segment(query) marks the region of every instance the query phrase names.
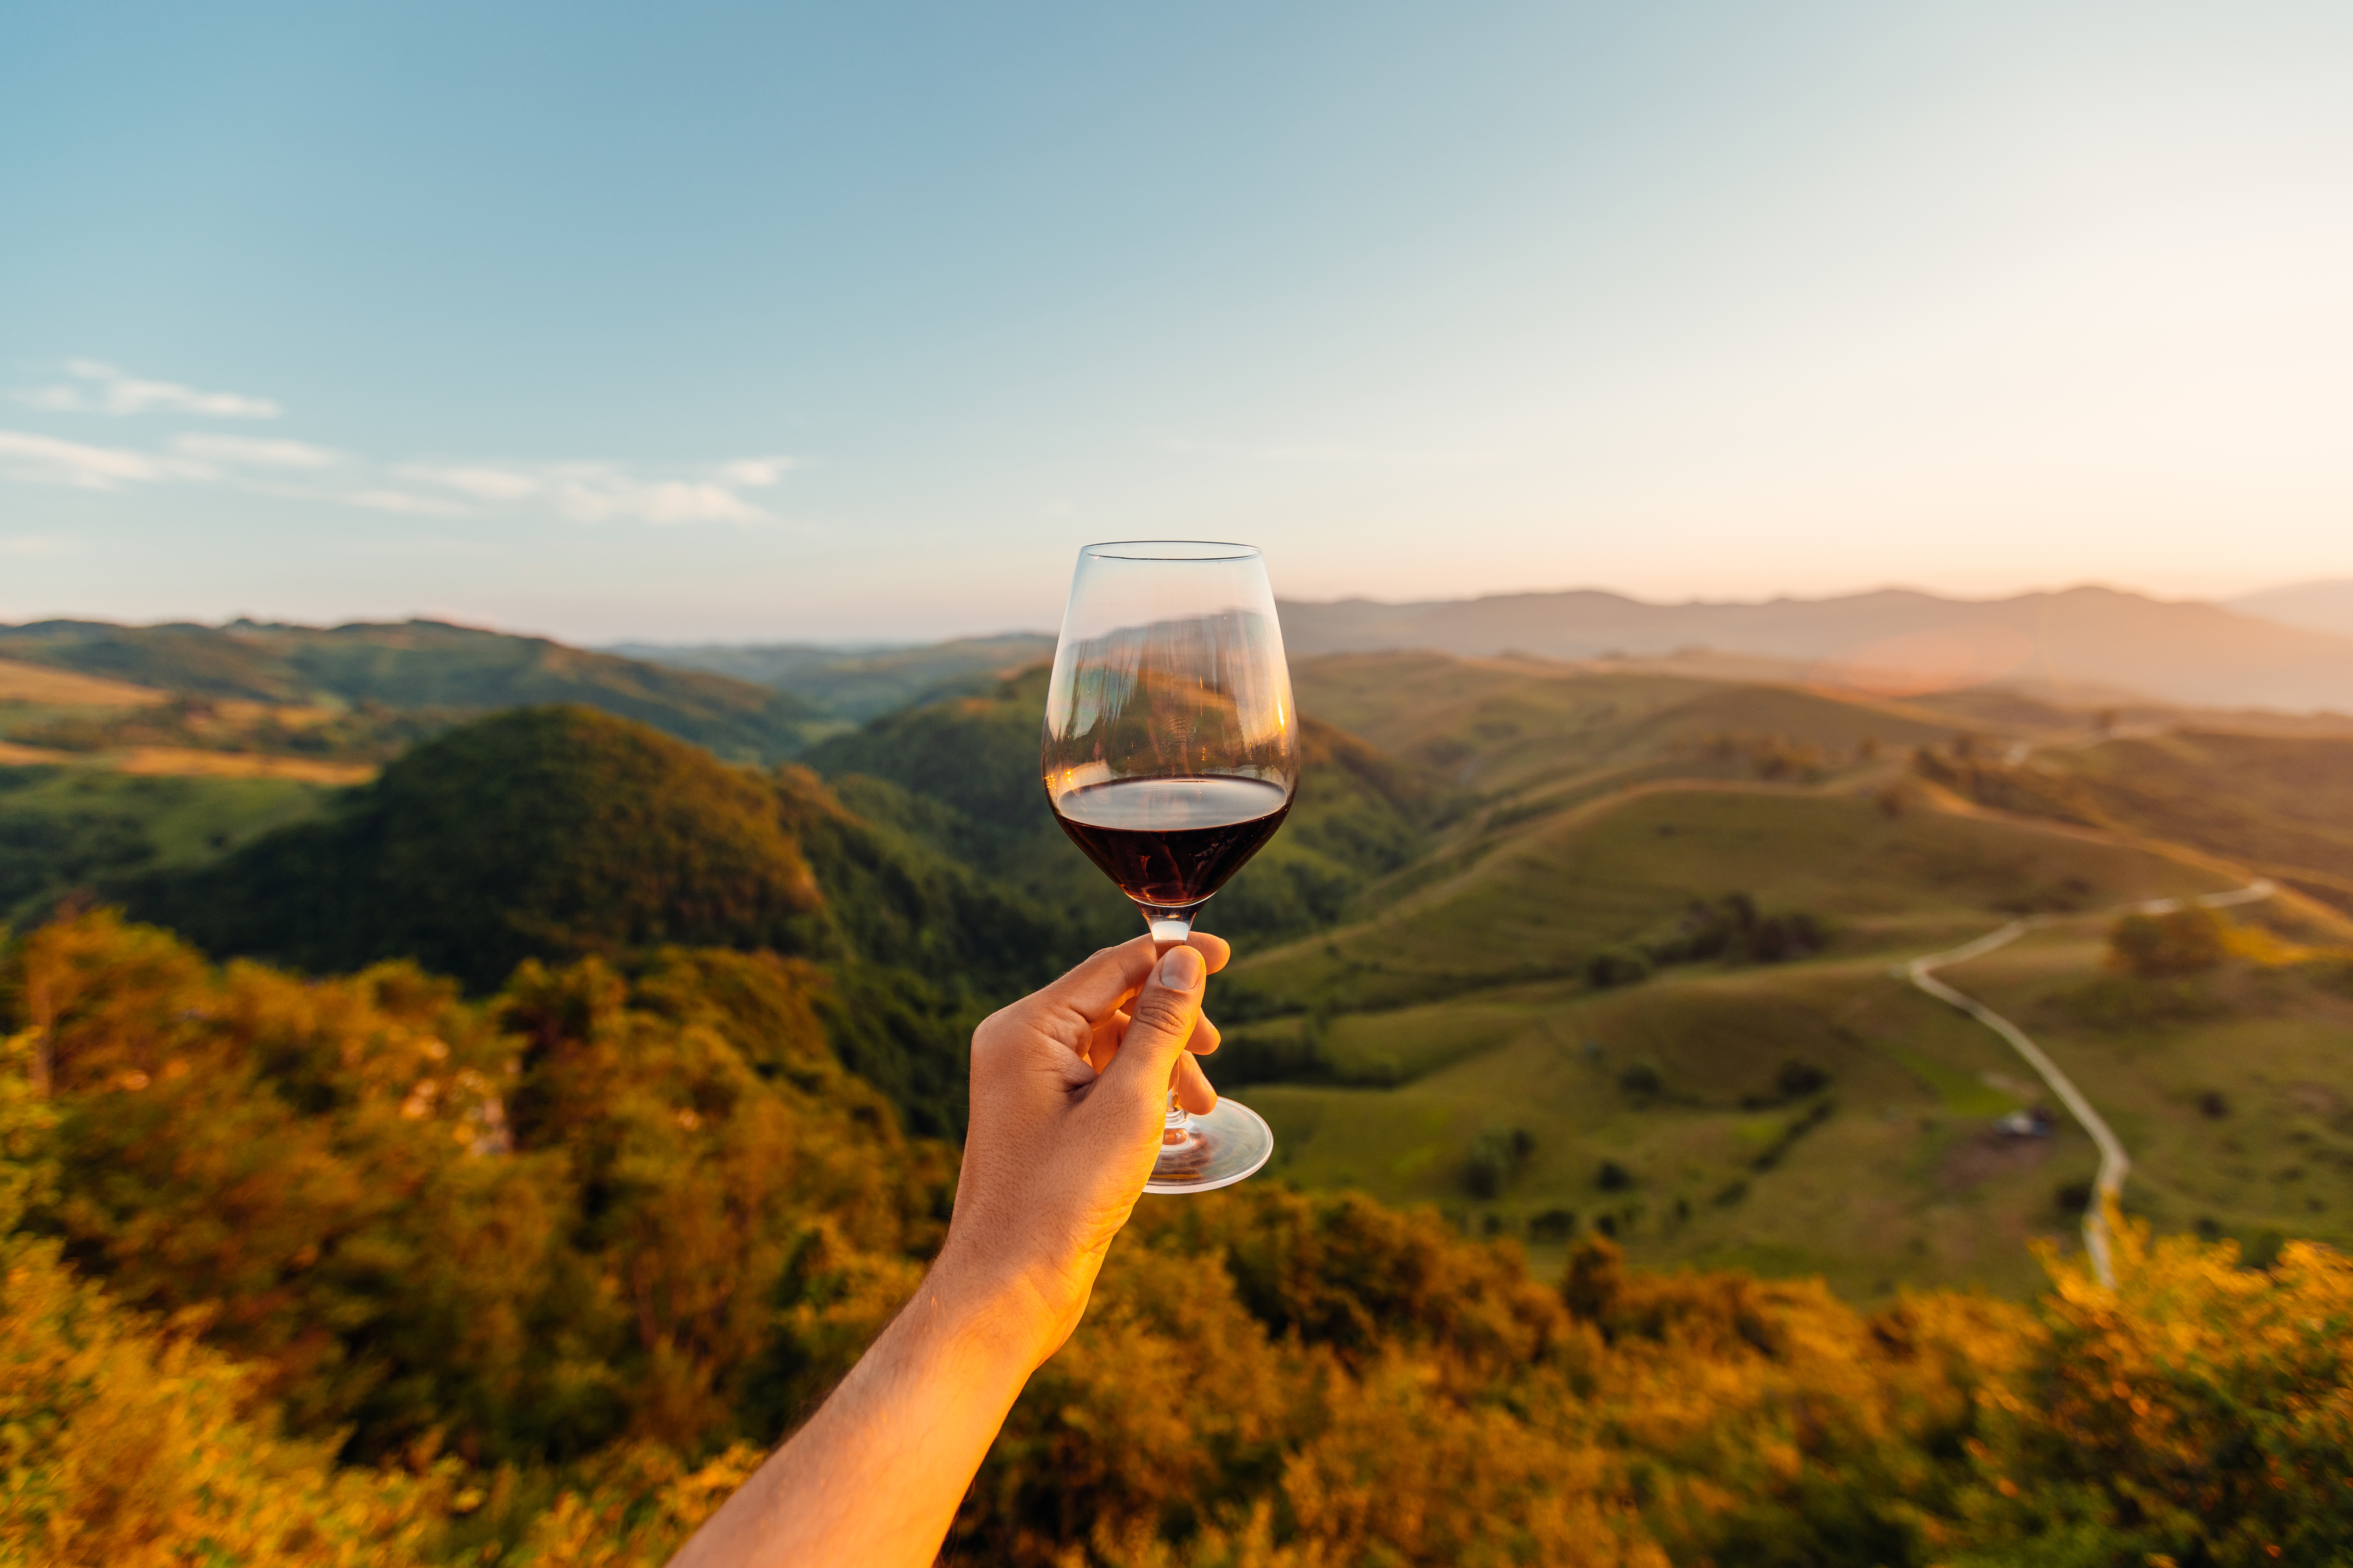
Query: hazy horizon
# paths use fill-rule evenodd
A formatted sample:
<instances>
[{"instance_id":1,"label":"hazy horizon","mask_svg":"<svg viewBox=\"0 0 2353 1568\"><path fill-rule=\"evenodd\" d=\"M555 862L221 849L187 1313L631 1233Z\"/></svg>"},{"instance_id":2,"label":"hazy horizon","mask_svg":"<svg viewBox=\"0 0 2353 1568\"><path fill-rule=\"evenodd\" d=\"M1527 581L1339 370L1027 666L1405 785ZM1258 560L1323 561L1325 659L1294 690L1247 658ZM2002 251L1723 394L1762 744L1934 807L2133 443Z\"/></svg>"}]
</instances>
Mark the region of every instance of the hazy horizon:
<instances>
[{"instance_id":1,"label":"hazy horizon","mask_svg":"<svg viewBox=\"0 0 2353 1568\"><path fill-rule=\"evenodd\" d=\"M411 620L427 620L518 636L538 637L585 647L803 646L847 651L908 647L951 641L984 641L994 637L1055 635L1059 617L1031 625L979 626L944 632L936 636L741 637L618 635L584 637L552 628L421 613L322 617L277 616L240 613L209 617L167 616L145 618L98 616L30 616L0 624L70 620L142 626L178 624L222 626L243 620L256 624L324 628L354 624L397 624ZM1282 602L1321 605L1357 602L1394 607L1588 593L1606 595L1660 608L1704 607L1821 603L1885 593L1918 593L1951 602L1992 604L2039 594L2060 595L2085 588L2136 595L2162 603L2203 603L2260 617L2263 612L2225 600L2153 595L2116 584L2086 582L2023 588L2010 594L1943 594L1912 584L1889 584L1841 593L1712 597L1661 598L1591 584L1560 588L1513 588L1440 598L1416 599L1346 594L1323 599L1281 594ZM2353 581L2316 581L2273 585L2281 589L2309 586L2353 588Z\"/></svg>"}]
</instances>

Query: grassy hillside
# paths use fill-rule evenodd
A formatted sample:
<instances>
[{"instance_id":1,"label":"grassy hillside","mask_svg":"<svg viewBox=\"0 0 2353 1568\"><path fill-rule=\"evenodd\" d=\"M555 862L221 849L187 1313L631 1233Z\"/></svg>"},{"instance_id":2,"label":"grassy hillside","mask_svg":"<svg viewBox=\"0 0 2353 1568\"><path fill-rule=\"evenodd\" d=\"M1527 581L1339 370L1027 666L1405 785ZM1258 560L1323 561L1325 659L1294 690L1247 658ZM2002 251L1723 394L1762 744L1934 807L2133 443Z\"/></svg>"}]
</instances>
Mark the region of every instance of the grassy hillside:
<instances>
[{"instance_id":1,"label":"grassy hillside","mask_svg":"<svg viewBox=\"0 0 2353 1568\"><path fill-rule=\"evenodd\" d=\"M528 637L422 621L323 628L268 625L123 626L101 623L50 622L0 627L0 658L201 697L287 706L422 710L454 715L519 705L575 702L643 722L738 760L770 761L797 754L812 738L838 726L797 697L723 676L665 668Z\"/></svg>"},{"instance_id":2,"label":"grassy hillside","mask_svg":"<svg viewBox=\"0 0 2353 1568\"><path fill-rule=\"evenodd\" d=\"M2031 1282L2023 1240L2073 1228L2060 1189L2089 1177L2094 1153L2072 1126L2048 1140L1996 1137L1991 1119L2047 1097L1997 1037L1890 977L1888 961L1982 933L2019 910L2084 910L2221 888L2228 878L2156 856L2027 826L1917 810L1889 817L1866 797L1662 785L1567 823L1527 829L1463 874L1361 922L1244 961L1229 986L1276 1016L1230 1031L1222 1079L1278 1079L1238 1090L1276 1125L1279 1171L1309 1185L1357 1185L1389 1201L1438 1203L1472 1227L1521 1235L1545 1254L1600 1226L1642 1259L1824 1274L1841 1289L1869 1298L1903 1284L1970 1282L2014 1291ZM1678 910L1728 890L1824 914L1833 935L1827 953L1778 964L1727 958L1665 965L1639 984L1597 987L1578 969L1579 955L1674 929ZM2144 1168L2193 1167L2214 1152L2194 1095L2166 1101L2168 1135L2137 1122L2126 1137ZM2318 1040L2353 1014L2316 983L2287 974L2268 1006L2286 1036ZM2353 1094L2353 1068L2264 1044L2215 1079L2303 1073ZM2163 1215L2247 1236L2321 1217L2252 1201ZM2076 931L2069 984L2095 979L2105 916L2085 913L2052 929ZM2315 1170L2335 1204L2353 1205L2353 1172ZM2185 1042L2185 1054L2219 1046L2220 1037ZM2227 1009L2200 1027L2235 1026Z\"/></svg>"},{"instance_id":3,"label":"grassy hillside","mask_svg":"<svg viewBox=\"0 0 2353 1568\"><path fill-rule=\"evenodd\" d=\"M274 830L324 812L334 792L317 784L290 779L135 775L102 770L36 766L0 768L0 925L62 889L161 868L195 866L231 852Z\"/></svg>"},{"instance_id":4,"label":"grassy hillside","mask_svg":"<svg viewBox=\"0 0 2353 1568\"><path fill-rule=\"evenodd\" d=\"M1746 894L1761 914L1803 912L1826 921L1840 952L1924 951L1997 925L2009 913L2213 889L2220 880L2145 855L2057 835L1924 810L1890 811L1870 794L1812 786L1701 780L1648 782L1567 810L1548 812L1476 835L1440 860L1421 885L1377 889L1368 914L1322 936L1254 956L1235 976L1261 1007L1384 1006L1432 1000L1512 981L1582 977L1594 954L1608 948L1670 942L1698 902Z\"/></svg>"},{"instance_id":5,"label":"grassy hillside","mask_svg":"<svg viewBox=\"0 0 2353 1568\"><path fill-rule=\"evenodd\" d=\"M1683 676L1595 670L1545 660L1462 659L1425 653L1340 655L1299 662L1293 671L1303 710L1437 775L1474 801L1511 797L1518 804L1575 798L1597 786L1657 776L1800 776L1872 762L1886 750L1947 739L1961 727L1939 713L1899 703L1847 700L1795 688Z\"/></svg>"},{"instance_id":6,"label":"grassy hillside","mask_svg":"<svg viewBox=\"0 0 2353 1568\"><path fill-rule=\"evenodd\" d=\"M1930 752L1917 763L1922 773L1986 805L2138 833L2210 850L2261 868L2340 909L2353 910L2353 739L2173 730L2037 751L2017 761L1977 748L1970 755Z\"/></svg>"},{"instance_id":7,"label":"grassy hillside","mask_svg":"<svg viewBox=\"0 0 2353 1568\"><path fill-rule=\"evenodd\" d=\"M1366 886L1328 930L1247 955L1220 984L1229 1041L1212 1071L1277 1125L1277 1170L1308 1185L1357 1186L1392 1201L1438 1203L1472 1229L1519 1235L1544 1257L1601 1225L1649 1262L1738 1263L1776 1272L1817 1272L1863 1297L1924 1280L2025 1287L2024 1237L2069 1235L2094 1153L2070 1123L2050 1140L2000 1138L1990 1121L2046 1094L1998 1037L1889 977L1891 960L1950 945L2029 912L2057 923L2001 962L2042 963L2057 994L2122 987L2126 997L2068 1013L2021 1001L2039 1038L2102 1083L2165 1059L2163 1089L2116 1088L2119 1129L2138 1162L2131 1199L2168 1223L2249 1239L2307 1230L2353 1238L2353 1168L2322 1149L2292 1179L2216 1183L2238 1128L2200 1110L2206 1091L2260 1106L2353 1104L2353 1067L2321 1047L2353 1017L2331 985L2294 966L2244 962L2179 1007L2102 968L2106 911L2143 899L2217 890L2244 879L2229 868L2052 824L1938 809L1936 793L1903 781L1905 748L1965 749L1981 778L2002 773L2018 741L2065 735L2070 717L2032 704L1970 704L1963 714L1776 688L1420 655L1373 655L1302 661L1302 704L1438 769L1461 788L1454 815L1411 865ZM2240 853L2268 841L2313 859L2338 819L2341 741L2200 734L2034 754L2061 760L2037 773L2109 802L2164 803L2168 815L2080 814ZM1736 910L1762 927L1778 913L1820 939L1765 957L1731 923ZM2345 940L2308 908L2273 914L2304 940ZM2189 831L2193 805L2232 828Z\"/></svg>"}]
</instances>

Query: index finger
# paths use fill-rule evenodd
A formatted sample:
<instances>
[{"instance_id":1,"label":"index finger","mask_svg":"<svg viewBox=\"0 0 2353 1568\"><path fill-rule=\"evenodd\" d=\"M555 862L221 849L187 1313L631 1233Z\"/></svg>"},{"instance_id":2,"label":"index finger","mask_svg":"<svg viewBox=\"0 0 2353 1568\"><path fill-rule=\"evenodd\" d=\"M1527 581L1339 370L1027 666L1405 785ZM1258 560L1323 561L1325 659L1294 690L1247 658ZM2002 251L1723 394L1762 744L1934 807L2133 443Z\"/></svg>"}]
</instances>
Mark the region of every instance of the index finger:
<instances>
[{"instance_id":1,"label":"index finger","mask_svg":"<svg viewBox=\"0 0 2353 1568\"><path fill-rule=\"evenodd\" d=\"M1156 963L1160 952L1149 933L1113 947L1103 949L1036 994L1041 1002L1072 1010L1092 1023L1103 1019L1142 987ZM1189 935L1186 943L1200 953L1210 974L1225 967L1231 952L1229 944L1215 934L1196 931Z\"/></svg>"}]
</instances>

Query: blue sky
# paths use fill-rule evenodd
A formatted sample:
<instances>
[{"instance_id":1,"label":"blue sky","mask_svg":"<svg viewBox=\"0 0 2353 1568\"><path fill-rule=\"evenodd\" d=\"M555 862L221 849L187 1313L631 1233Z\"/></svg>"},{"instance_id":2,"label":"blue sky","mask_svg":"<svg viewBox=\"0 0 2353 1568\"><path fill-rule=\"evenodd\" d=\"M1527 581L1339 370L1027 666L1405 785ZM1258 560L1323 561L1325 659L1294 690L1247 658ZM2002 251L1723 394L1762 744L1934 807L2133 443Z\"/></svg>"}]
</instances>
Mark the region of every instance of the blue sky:
<instances>
[{"instance_id":1,"label":"blue sky","mask_svg":"<svg viewBox=\"0 0 2353 1568\"><path fill-rule=\"evenodd\" d=\"M1898 583L1974 595L2095 579L2190 596L2353 570L2353 15L2341 5L69 5L16 0L0 26L0 618L438 616L587 638L908 638L1054 624L1074 547L1090 539L1176 533L1259 542L1285 595L1403 598L1591 584L1666 598L1820 594Z\"/></svg>"}]
</instances>

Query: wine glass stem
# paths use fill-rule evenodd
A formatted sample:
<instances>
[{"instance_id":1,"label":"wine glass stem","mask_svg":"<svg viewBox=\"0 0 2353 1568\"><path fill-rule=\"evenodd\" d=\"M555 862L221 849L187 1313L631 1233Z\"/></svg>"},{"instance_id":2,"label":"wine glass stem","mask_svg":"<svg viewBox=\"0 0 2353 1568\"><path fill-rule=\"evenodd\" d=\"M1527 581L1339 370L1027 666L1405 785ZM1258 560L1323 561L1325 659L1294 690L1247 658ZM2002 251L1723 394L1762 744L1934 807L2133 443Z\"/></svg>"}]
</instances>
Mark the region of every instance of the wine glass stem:
<instances>
[{"instance_id":1,"label":"wine glass stem","mask_svg":"<svg viewBox=\"0 0 2353 1568\"><path fill-rule=\"evenodd\" d=\"M1189 938L1193 913L1191 910L1177 910L1140 905L1138 910L1146 921L1155 942L1156 956L1163 955ZM1186 1134L1190 1118L1178 1103L1176 1083L1181 1063L1173 1064L1166 1097L1164 1123L1164 1143L1180 1142Z\"/></svg>"},{"instance_id":2,"label":"wine glass stem","mask_svg":"<svg viewBox=\"0 0 2353 1568\"><path fill-rule=\"evenodd\" d=\"M1160 911L1145 911L1145 917L1158 955L1164 955L1173 947L1183 944L1189 937L1192 923L1190 914L1170 914Z\"/></svg>"}]
</instances>

